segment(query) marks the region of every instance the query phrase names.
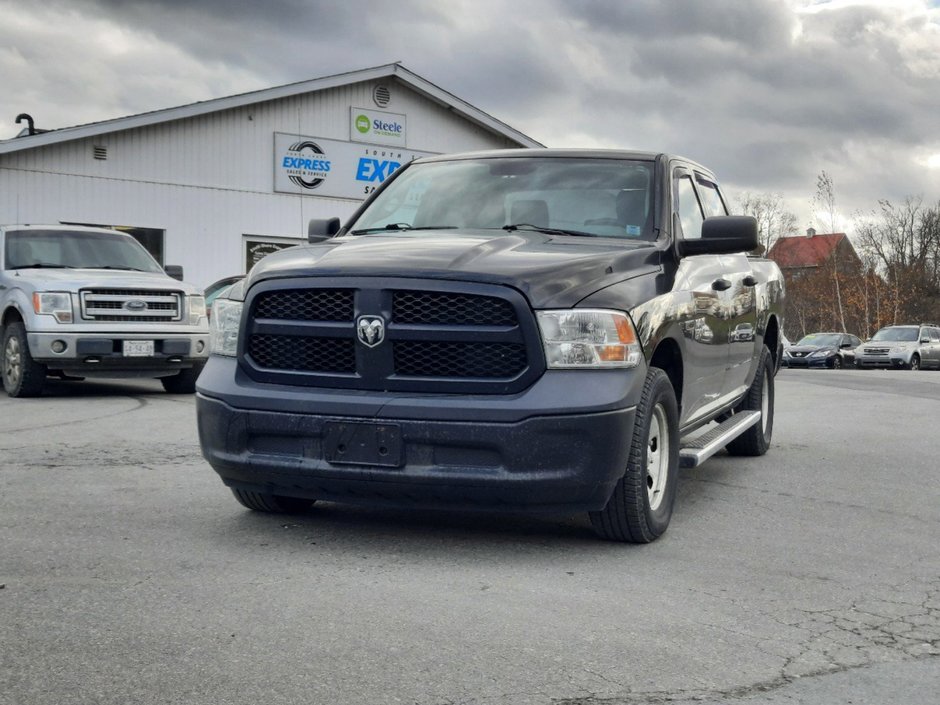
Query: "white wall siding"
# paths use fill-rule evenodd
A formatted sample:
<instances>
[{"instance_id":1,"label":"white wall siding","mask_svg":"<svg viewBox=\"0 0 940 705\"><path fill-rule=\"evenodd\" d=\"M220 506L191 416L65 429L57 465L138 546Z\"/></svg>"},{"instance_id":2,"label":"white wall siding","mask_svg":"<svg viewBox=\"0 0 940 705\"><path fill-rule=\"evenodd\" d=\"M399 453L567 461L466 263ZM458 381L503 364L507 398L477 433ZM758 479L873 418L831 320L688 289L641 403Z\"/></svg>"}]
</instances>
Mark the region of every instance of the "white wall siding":
<instances>
[{"instance_id":1,"label":"white wall siding","mask_svg":"<svg viewBox=\"0 0 940 705\"><path fill-rule=\"evenodd\" d=\"M315 92L47 146L0 154L0 222L82 222L165 229L165 262L184 265L188 280L203 286L220 277L244 272L243 234L304 238L308 219L338 216L345 220L360 205L357 200L274 193L274 133L279 132L338 140L350 139L350 107L376 109L372 101L373 80ZM407 115L407 148L420 151L451 152L516 146L504 136L493 133L394 79L382 82L390 88L392 100L383 110ZM95 146L107 148L106 160L93 159Z\"/></svg>"}]
</instances>

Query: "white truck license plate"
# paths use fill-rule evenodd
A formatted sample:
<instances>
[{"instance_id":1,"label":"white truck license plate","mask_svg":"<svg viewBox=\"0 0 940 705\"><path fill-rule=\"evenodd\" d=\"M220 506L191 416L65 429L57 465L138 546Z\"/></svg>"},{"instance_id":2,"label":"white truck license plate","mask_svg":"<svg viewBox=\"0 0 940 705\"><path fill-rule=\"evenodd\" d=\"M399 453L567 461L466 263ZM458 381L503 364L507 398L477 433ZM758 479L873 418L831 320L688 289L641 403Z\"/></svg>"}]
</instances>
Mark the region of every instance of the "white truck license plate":
<instances>
[{"instance_id":1,"label":"white truck license plate","mask_svg":"<svg viewBox=\"0 0 940 705\"><path fill-rule=\"evenodd\" d=\"M126 357L149 357L154 355L154 341L150 340L143 341L125 340L123 343L123 355Z\"/></svg>"}]
</instances>

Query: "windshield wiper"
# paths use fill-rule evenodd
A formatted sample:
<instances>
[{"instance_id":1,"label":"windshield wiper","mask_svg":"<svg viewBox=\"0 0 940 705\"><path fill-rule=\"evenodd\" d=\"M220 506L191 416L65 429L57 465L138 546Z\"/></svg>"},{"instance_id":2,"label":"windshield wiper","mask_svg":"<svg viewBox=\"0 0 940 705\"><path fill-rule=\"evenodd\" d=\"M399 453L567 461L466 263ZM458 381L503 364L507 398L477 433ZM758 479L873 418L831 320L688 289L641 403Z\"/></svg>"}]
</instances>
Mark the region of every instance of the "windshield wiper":
<instances>
[{"instance_id":1,"label":"windshield wiper","mask_svg":"<svg viewBox=\"0 0 940 705\"><path fill-rule=\"evenodd\" d=\"M100 269L113 270L130 271L143 272L147 270L145 270L128 266L99 265L98 265L90 265L85 268L92 269Z\"/></svg>"},{"instance_id":2,"label":"windshield wiper","mask_svg":"<svg viewBox=\"0 0 940 705\"><path fill-rule=\"evenodd\" d=\"M74 266L68 265L45 263L36 263L32 264L28 264L11 267L9 269L17 270L19 269L40 268L61 269L59 268L74 269Z\"/></svg>"},{"instance_id":3,"label":"windshield wiper","mask_svg":"<svg viewBox=\"0 0 940 705\"><path fill-rule=\"evenodd\" d=\"M429 226L420 226L416 227L406 223L389 223L384 226L354 230L350 231L350 234L355 235L367 234L379 232L392 231L432 230L445 229L455 229L456 226L445 225Z\"/></svg>"},{"instance_id":4,"label":"windshield wiper","mask_svg":"<svg viewBox=\"0 0 940 705\"><path fill-rule=\"evenodd\" d=\"M508 232L519 230L530 230L550 234L578 236L595 237L593 233L572 230L553 228L535 225L530 223L518 223L503 226L502 229Z\"/></svg>"}]
</instances>

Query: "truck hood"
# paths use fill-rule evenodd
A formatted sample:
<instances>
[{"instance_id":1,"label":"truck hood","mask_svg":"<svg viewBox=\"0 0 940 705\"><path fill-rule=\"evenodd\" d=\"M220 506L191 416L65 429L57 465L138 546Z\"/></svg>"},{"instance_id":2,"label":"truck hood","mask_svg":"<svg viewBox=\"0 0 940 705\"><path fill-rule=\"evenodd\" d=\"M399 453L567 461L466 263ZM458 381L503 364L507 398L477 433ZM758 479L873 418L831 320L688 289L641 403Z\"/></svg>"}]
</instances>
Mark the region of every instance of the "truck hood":
<instances>
[{"instance_id":1,"label":"truck hood","mask_svg":"<svg viewBox=\"0 0 940 705\"><path fill-rule=\"evenodd\" d=\"M248 287L261 280L301 276L388 276L456 280L508 285L522 292L534 307L572 306L589 294L626 279L659 271L661 254L651 242L577 236L563 236L527 231L446 231L344 236L320 243L289 248L267 256L253 268L246 283Z\"/></svg>"},{"instance_id":2,"label":"truck hood","mask_svg":"<svg viewBox=\"0 0 940 705\"><path fill-rule=\"evenodd\" d=\"M39 290L51 290L74 291L79 289L102 288L119 288L182 291L187 294L195 294L202 293L193 285L175 280L162 273L151 273L120 270L84 269L54 269L30 268L14 270L8 274L14 282L18 279Z\"/></svg>"}]
</instances>

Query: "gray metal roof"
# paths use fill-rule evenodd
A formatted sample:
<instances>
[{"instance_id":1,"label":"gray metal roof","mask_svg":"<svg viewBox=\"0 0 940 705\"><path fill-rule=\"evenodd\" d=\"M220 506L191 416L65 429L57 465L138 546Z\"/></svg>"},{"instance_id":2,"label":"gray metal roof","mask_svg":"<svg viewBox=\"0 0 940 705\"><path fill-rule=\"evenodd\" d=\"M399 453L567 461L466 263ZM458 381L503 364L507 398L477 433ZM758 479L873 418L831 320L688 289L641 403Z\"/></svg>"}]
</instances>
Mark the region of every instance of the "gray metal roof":
<instances>
[{"instance_id":1,"label":"gray metal roof","mask_svg":"<svg viewBox=\"0 0 940 705\"><path fill-rule=\"evenodd\" d=\"M397 63L380 66L313 79L271 88L98 122L47 131L0 141L0 154L8 153L167 122L328 89L371 80L395 78L430 100L453 110L457 114L489 131L502 136L524 147L543 147L540 143L417 75Z\"/></svg>"}]
</instances>

